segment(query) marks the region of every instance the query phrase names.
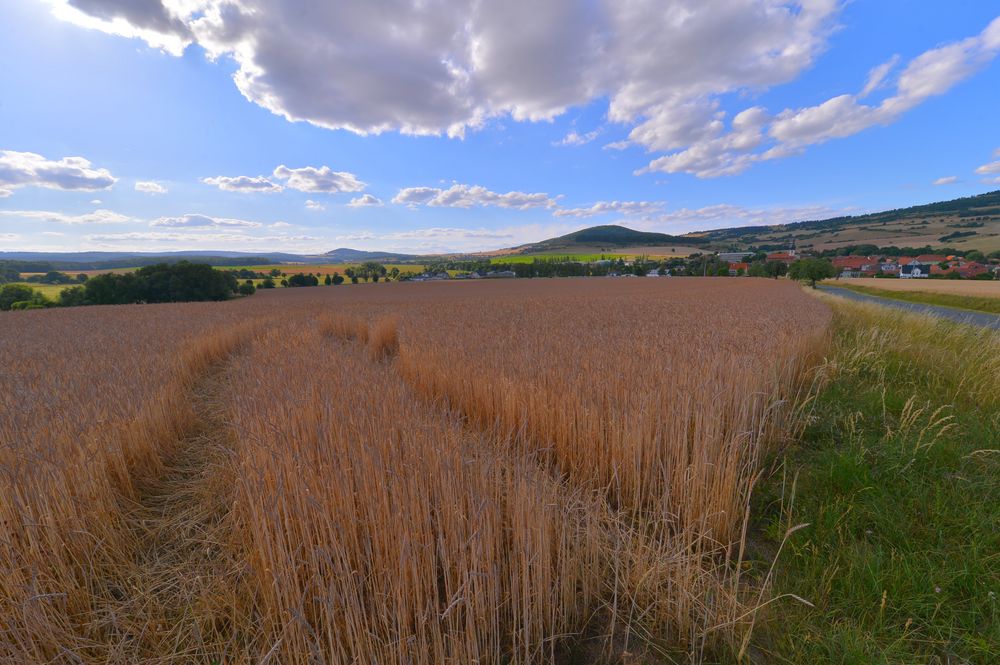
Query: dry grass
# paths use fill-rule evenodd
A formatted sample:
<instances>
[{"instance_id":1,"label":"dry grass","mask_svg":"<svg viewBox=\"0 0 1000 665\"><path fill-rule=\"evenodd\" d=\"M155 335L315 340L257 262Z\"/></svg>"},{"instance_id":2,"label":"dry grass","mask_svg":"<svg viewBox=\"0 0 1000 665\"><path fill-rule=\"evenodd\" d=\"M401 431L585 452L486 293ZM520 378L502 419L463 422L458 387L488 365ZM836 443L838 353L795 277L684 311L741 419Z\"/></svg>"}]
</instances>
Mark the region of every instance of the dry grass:
<instances>
[{"instance_id":1,"label":"dry grass","mask_svg":"<svg viewBox=\"0 0 1000 665\"><path fill-rule=\"evenodd\" d=\"M805 371L824 344L829 310L790 283L763 280L568 280L459 284L394 284L378 289L304 289L277 291L222 305L144 306L13 313L0 315L5 393L0 399L0 517L0 657L17 662L132 662L158 656L160 661L453 663L558 662L585 635L590 662L608 662L630 651L651 662L677 647L696 661L706 648L739 647L761 590L740 572L748 508L763 452L795 434L807 389ZM52 330L76 331L70 349Z\"/></svg>"},{"instance_id":2,"label":"dry grass","mask_svg":"<svg viewBox=\"0 0 1000 665\"><path fill-rule=\"evenodd\" d=\"M1000 281L924 279L875 279L851 278L837 281L849 285L863 286L869 288L890 291L936 293L955 295L1000 298Z\"/></svg>"}]
</instances>

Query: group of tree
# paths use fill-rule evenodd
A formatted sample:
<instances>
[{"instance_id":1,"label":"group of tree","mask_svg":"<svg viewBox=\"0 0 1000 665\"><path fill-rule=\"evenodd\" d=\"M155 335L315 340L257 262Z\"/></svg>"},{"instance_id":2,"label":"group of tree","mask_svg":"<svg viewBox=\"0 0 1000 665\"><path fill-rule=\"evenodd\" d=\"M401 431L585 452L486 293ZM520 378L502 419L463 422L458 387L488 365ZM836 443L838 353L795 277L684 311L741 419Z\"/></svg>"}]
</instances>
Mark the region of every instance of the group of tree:
<instances>
[{"instance_id":1,"label":"group of tree","mask_svg":"<svg viewBox=\"0 0 1000 665\"><path fill-rule=\"evenodd\" d=\"M205 301L222 301L237 295L251 295L256 291L251 279L240 283L231 272L218 270L204 264L181 261L173 264L158 264L144 267L134 272L101 274L85 280L84 284L63 289L57 301L50 301L26 284L6 284L0 288L0 310L31 309L50 306L68 306Z\"/></svg>"}]
</instances>

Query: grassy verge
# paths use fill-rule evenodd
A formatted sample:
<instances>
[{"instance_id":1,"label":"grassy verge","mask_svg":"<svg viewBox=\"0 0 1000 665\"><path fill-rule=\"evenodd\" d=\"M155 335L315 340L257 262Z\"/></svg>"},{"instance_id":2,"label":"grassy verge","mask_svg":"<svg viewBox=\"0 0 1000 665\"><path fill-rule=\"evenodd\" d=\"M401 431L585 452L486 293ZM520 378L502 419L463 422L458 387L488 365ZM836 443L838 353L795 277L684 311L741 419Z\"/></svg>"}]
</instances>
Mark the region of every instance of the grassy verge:
<instances>
[{"instance_id":1,"label":"grassy verge","mask_svg":"<svg viewBox=\"0 0 1000 665\"><path fill-rule=\"evenodd\" d=\"M984 296L970 296L919 291L893 291L872 287L853 285L837 284L838 287L869 295L877 296L909 302L944 306L954 308L1000 314L1000 298L996 298Z\"/></svg>"},{"instance_id":2,"label":"grassy verge","mask_svg":"<svg viewBox=\"0 0 1000 665\"><path fill-rule=\"evenodd\" d=\"M772 552L789 527L807 523L787 540L774 572L775 595L794 594L811 602L813 606L786 599L770 606L763 628L756 635L756 661L771 663L1000 663L1000 450L1000 334L868 305L836 302L835 337L830 357L819 370L825 386L817 397L803 443L776 460L776 473L760 486L755 510Z\"/></svg>"}]
</instances>

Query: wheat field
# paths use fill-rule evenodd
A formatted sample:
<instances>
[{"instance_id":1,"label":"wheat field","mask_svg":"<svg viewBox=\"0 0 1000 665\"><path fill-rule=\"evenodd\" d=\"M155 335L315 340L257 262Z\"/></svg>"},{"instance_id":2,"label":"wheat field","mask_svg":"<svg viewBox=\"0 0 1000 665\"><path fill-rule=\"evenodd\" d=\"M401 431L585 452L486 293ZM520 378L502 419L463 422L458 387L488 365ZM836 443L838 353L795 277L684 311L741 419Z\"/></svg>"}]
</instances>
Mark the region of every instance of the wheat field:
<instances>
[{"instance_id":1,"label":"wheat field","mask_svg":"<svg viewBox=\"0 0 1000 665\"><path fill-rule=\"evenodd\" d=\"M883 279L845 278L837 281L849 285L862 286L870 288L891 291L938 293L953 295L1000 298L1000 281L994 280L956 280L934 279Z\"/></svg>"},{"instance_id":2,"label":"wheat field","mask_svg":"<svg viewBox=\"0 0 1000 665\"><path fill-rule=\"evenodd\" d=\"M767 593L767 579L744 572L750 499L765 455L799 433L810 393L811 369L825 350L830 313L826 305L784 280L679 280L528 280L515 282L394 284L270 291L224 304L96 307L0 314L0 660L12 662L421 663L605 663L637 655L651 663L680 652L695 663L709 650L741 650Z\"/></svg>"}]
</instances>

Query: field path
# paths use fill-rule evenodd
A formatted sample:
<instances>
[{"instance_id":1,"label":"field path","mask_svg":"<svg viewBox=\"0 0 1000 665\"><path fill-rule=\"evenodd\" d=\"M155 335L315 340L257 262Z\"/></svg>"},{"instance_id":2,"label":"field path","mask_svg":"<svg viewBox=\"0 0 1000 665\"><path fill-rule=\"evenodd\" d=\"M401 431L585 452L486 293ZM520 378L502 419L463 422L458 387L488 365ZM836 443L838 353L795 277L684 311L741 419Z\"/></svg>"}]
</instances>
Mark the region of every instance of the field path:
<instances>
[{"instance_id":1,"label":"field path","mask_svg":"<svg viewBox=\"0 0 1000 665\"><path fill-rule=\"evenodd\" d=\"M820 284L818 288L828 293L861 302L873 303L910 311L921 314L927 314L944 318L961 323L1000 330L1000 316L984 312L977 312L935 305L902 301L886 297L882 297L859 293L848 289L830 285Z\"/></svg>"},{"instance_id":2,"label":"field path","mask_svg":"<svg viewBox=\"0 0 1000 665\"><path fill-rule=\"evenodd\" d=\"M223 418L227 380L225 361L212 366L195 384L190 395L196 420L169 457L164 475L140 486L139 500L128 508L126 518L137 544L133 567L117 584L113 594L121 603L107 609L113 643L107 645L107 662L225 662L232 643L231 621L240 568L228 540L227 521L232 485L227 459L232 451L231 433Z\"/></svg>"}]
</instances>

